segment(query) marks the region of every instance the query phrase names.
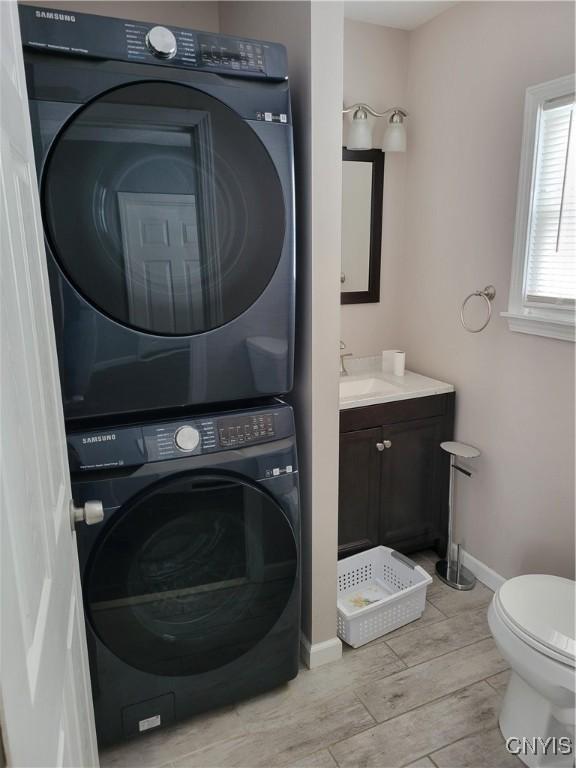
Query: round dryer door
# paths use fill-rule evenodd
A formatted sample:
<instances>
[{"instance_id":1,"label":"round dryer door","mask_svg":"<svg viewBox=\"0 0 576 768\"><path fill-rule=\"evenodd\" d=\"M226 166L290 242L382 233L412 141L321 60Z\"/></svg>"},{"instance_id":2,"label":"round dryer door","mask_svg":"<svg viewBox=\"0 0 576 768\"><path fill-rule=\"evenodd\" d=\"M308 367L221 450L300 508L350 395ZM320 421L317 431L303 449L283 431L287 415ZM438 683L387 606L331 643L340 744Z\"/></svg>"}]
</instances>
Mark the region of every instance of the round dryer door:
<instances>
[{"instance_id":1,"label":"round dryer door","mask_svg":"<svg viewBox=\"0 0 576 768\"><path fill-rule=\"evenodd\" d=\"M252 128L235 112L216 99L189 86L164 82L141 82L117 88L98 98L76 113L56 139L43 175L43 209L48 240L60 267L83 297L105 314L127 326L159 335L189 335L204 332L231 321L255 303L273 276L281 256L285 231L285 206L281 183L271 158Z\"/></svg>"},{"instance_id":2,"label":"round dryer door","mask_svg":"<svg viewBox=\"0 0 576 768\"><path fill-rule=\"evenodd\" d=\"M297 549L293 530L280 506L257 486L227 475L201 475L187 474L153 486L114 516L100 538L88 563L84 581L84 599L87 616L99 638L112 653L134 668L156 675L179 676L199 674L227 664L251 650L274 628L293 594L297 577Z\"/></svg>"}]
</instances>

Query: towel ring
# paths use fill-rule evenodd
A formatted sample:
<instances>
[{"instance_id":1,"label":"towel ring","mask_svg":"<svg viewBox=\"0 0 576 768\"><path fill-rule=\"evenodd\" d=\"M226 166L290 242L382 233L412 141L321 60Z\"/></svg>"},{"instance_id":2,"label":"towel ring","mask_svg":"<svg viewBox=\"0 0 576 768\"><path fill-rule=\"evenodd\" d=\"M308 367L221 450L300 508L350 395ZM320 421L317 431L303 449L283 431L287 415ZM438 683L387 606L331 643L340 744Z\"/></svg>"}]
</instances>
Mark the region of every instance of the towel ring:
<instances>
[{"instance_id":1,"label":"towel ring","mask_svg":"<svg viewBox=\"0 0 576 768\"><path fill-rule=\"evenodd\" d=\"M468 332L477 333L485 329L491 319L492 311L492 301L494 300L496 293L494 286L488 285L483 290L473 292L466 297L462 304L460 312L460 319L463 326ZM479 328L470 328L465 321L464 314L465 308L470 299L477 296L482 298L486 302L487 308L487 316L485 321Z\"/></svg>"}]
</instances>

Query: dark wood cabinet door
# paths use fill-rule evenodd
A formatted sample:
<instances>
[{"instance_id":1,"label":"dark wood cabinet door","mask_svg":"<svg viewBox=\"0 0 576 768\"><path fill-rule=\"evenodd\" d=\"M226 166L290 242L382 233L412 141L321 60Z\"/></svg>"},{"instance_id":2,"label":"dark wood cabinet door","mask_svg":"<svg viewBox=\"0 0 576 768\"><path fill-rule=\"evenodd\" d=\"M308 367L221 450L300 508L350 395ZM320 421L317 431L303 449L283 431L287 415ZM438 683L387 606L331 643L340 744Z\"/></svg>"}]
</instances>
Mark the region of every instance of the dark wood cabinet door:
<instances>
[{"instance_id":1,"label":"dark wood cabinet door","mask_svg":"<svg viewBox=\"0 0 576 768\"><path fill-rule=\"evenodd\" d=\"M368 548L378 546L379 542L381 454L376 446L381 440L382 429L372 428L340 434L339 485L339 517L338 552L340 557L351 555Z\"/></svg>"},{"instance_id":2,"label":"dark wood cabinet door","mask_svg":"<svg viewBox=\"0 0 576 768\"><path fill-rule=\"evenodd\" d=\"M403 551L413 551L428 544L437 534L441 509L441 486L439 482L439 474L441 465L440 444L443 438L443 419L439 416L400 423L382 427L382 438L385 445L391 444L383 450L381 456L381 482L380 543Z\"/></svg>"}]
</instances>

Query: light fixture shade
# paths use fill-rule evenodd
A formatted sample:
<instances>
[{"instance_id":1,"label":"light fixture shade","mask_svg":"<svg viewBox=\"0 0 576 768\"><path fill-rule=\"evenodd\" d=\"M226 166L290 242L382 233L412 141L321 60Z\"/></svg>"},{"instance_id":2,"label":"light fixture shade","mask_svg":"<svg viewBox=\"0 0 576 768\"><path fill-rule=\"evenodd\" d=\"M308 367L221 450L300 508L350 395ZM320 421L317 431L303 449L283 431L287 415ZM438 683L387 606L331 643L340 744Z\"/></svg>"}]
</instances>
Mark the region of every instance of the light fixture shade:
<instances>
[{"instance_id":1,"label":"light fixture shade","mask_svg":"<svg viewBox=\"0 0 576 768\"><path fill-rule=\"evenodd\" d=\"M405 125L401 122L390 122L384 134L382 145L382 150L385 152L405 152L407 143Z\"/></svg>"},{"instance_id":2,"label":"light fixture shade","mask_svg":"<svg viewBox=\"0 0 576 768\"><path fill-rule=\"evenodd\" d=\"M349 128L347 144L347 149L352 150L368 150L372 149L372 129L367 118L360 118L355 115L352 120Z\"/></svg>"}]
</instances>

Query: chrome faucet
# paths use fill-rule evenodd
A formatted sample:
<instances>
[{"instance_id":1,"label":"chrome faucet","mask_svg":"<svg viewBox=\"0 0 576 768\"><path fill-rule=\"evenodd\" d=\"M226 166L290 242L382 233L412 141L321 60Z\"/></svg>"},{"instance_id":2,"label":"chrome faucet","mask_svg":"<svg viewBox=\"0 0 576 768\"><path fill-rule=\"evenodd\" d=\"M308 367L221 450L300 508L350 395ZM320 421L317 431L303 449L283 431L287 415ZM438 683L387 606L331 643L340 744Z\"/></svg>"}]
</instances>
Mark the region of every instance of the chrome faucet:
<instances>
[{"instance_id":1,"label":"chrome faucet","mask_svg":"<svg viewBox=\"0 0 576 768\"><path fill-rule=\"evenodd\" d=\"M341 352L340 357L340 376L345 376L349 375L344 362L344 358L353 356L352 353L343 353L342 350L346 349L345 343L340 339L340 348Z\"/></svg>"}]
</instances>

